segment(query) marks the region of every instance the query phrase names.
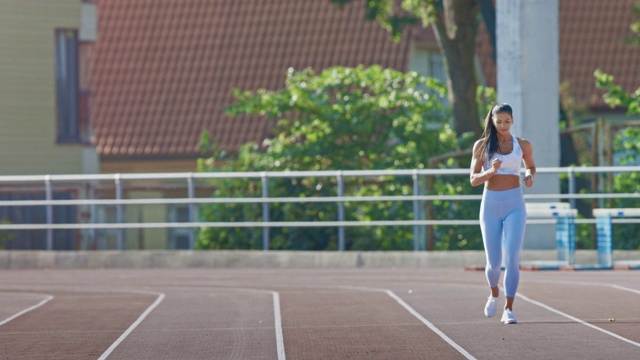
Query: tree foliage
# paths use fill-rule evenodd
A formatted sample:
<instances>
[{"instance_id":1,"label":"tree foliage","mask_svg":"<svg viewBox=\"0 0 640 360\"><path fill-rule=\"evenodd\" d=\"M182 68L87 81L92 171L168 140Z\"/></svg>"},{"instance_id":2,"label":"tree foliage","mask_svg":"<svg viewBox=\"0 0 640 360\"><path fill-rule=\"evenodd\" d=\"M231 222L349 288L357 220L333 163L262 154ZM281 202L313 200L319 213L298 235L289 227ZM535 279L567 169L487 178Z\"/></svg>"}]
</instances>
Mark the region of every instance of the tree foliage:
<instances>
[{"instance_id":1,"label":"tree foliage","mask_svg":"<svg viewBox=\"0 0 640 360\"><path fill-rule=\"evenodd\" d=\"M625 92L622 87L616 84L613 76L598 69L594 73L597 88L606 90L603 96L604 102L613 108L618 107L626 108L627 115L640 115L640 87L632 93ZM632 165L638 163L640 155L640 129L634 127L625 129L614 138L614 153L621 154L620 164L624 165L628 164ZM621 249L636 250L640 249L640 224L629 224L625 226L616 226L614 229L615 247ZM621 173L614 176L613 192L629 193L640 192L640 176L634 172L629 173ZM615 198L613 206L619 208L637 208L639 204L637 199L627 199ZM630 26L635 35L631 42L635 45L640 44L640 20ZM634 9L635 14L640 17L640 0L637 0Z\"/></svg>"},{"instance_id":2,"label":"tree foliage","mask_svg":"<svg viewBox=\"0 0 640 360\"><path fill-rule=\"evenodd\" d=\"M475 92L478 85L474 60L475 52L475 40L480 19L479 15L480 5L477 0L365 0L364 5L367 20L378 21L383 27L391 32L393 38L399 40L407 26L419 24L423 27L432 26L442 53L447 73L448 98L453 110L453 122L455 131L459 135L470 132L478 137L482 131L479 120L476 116L477 106ZM354 0L331 0L342 6Z\"/></svg>"},{"instance_id":3,"label":"tree foliage","mask_svg":"<svg viewBox=\"0 0 640 360\"><path fill-rule=\"evenodd\" d=\"M427 167L429 156L455 151L458 139L448 122L448 111L440 104L446 88L435 79L422 77L415 73L407 74L374 66L353 68L331 67L317 74L312 70L288 71L284 90L235 91L237 102L226 110L233 115L249 114L262 115L274 122L275 136L261 144L247 144L239 151L236 161L221 163L226 154L213 148L211 157L200 159L199 164L200 171L271 171L365 169L417 169ZM407 250L413 248L413 228L406 227L348 227L346 249L373 250ZM337 248L337 228L270 228L271 249L331 250ZM269 178L269 197L324 197L337 195L336 177L324 178ZM262 249L262 229L236 228L209 228L200 230L198 248L234 248ZM411 177L379 177L373 178L344 178L345 196L409 195L413 192ZM269 204L269 220L274 221L337 221L337 207L335 203L298 203ZM345 202L345 220L380 220L413 219L412 202ZM262 204L223 204L204 207L201 215L204 221L262 221ZM213 182L216 196L261 197L262 193L261 179L236 179ZM446 219L454 204L439 204L437 217ZM455 233L455 245L441 247L459 249L460 237ZM463 190L454 185L448 192L456 193ZM445 234L439 241L449 241Z\"/></svg>"},{"instance_id":4,"label":"tree foliage","mask_svg":"<svg viewBox=\"0 0 640 360\"><path fill-rule=\"evenodd\" d=\"M597 69L594 73L597 88L606 90L603 96L603 98L606 104L613 108L618 107L626 108L628 115L636 114L640 114L640 87L634 93L628 93L624 91L620 85L615 84L613 76L604 72L599 69Z\"/></svg>"},{"instance_id":5,"label":"tree foliage","mask_svg":"<svg viewBox=\"0 0 640 360\"><path fill-rule=\"evenodd\" d=\"M640 128L636 127L631 127L623 130L614 139L614 152L620 156L619 160L622 165L637 165L640 161ZM614 226L614 244L616 249L634 250L640 250L640 224L621 224ZM637 172L628 172L614 175L613 192L620 193L640 193L640 174ZM618 208L636 208L640 207L640 200L633 198L615 198L613 201L613 207Z\"/></svg>"},{"instance_id":6,"label":"tree foliage","mask_svg":"<svg viewBox=\"0 0 640 360\"><path fill-rule=\"evenodd\" d=\"M446 120L447 111L441 105L441 98L446 89L435 79L422 77L415 73L404 74L400 72L374 66L369 68L354 68L332 67L317 75L310 68L296 73L292 68L288 72L284 89L279 91L258 90L257 92L235 91L237 104L228 107L228 113L236 115L243 114L263 115L272 120L276 120L276 137L265 142L266 156L259 165L264 169L283 170L357 169L424 168L428 154L440 153L456 144ZM441 132L450 135L447 142L440 141ZM430 88L432 93L420 91L422 87Z\"/></svg>"},{"instance_id":7,"label":"tree foliage","mask_svg":"<svg viewBox=\"0 0 640 360\"><path fill-rule=\"evenodd\" d=\"M606 91L603 97L606 104L613 108L616 107L621 107L626 108L628 115L640 114L640 87L632 93L628 93L623 90L621 86L615 84L613 76L598 69L594 73L597 88L602 89ZM639 19L629 27L634 34L630 42L633 45L640 44L640 0L636 0L636 4L633 9L633 11Z\"/></svg>"}]
</instances>

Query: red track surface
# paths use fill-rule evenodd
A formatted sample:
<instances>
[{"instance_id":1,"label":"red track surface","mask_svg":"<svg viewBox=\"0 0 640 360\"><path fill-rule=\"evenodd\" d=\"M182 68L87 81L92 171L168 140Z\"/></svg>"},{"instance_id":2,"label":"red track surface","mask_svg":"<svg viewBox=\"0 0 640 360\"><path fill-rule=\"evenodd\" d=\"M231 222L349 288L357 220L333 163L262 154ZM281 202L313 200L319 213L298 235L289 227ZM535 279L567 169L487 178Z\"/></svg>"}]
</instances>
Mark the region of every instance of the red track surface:
<instances>
[{"instance_id":1,"label":"red track surface","mask_svg":"<svg viewBox=\"0 0 640 360\"><path fill-rule=\"evenodd\" d=\"M224 269L3 270L0 276L0 359L283 359L464 359L640 359L640 281L636 271L521 272L520 293L513 309L520 322L515 325L502 325L499 320L500 314L490 319L483 316L482 311L488 291L482 272L446 269Z\"/></svg>"}]
</instances>

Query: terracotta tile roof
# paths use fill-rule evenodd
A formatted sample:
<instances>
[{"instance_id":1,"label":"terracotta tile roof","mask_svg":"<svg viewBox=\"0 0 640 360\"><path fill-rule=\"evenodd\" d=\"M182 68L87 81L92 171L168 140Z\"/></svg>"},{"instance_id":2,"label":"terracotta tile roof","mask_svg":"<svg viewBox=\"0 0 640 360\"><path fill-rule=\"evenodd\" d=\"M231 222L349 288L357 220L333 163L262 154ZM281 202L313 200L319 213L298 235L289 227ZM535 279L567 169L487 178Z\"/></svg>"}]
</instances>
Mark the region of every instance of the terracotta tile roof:
<instances>
[{"instance_id":1,"label":"terracotta tile roof","mask_svg":"<svg viewBox=\"0 0 640 360\"><path fill-rule=\"evenodd\" d=\"M595 89L595 80L592 73L598 68L613 75L616 82L627 91L635 91L640 85L640 46L630 46L627 41L633 34L629 28L632 23L638 20L632 10L636 0L601 1L595 0L559 0L561 20L559 24L561 57L560 75L562 81L569 82L571 91L577 101L593 108L603 108L604 104L601 97L602 92Z\"/></svg>"},{"instance_id":2,"label":"terracotta tile roof","mask_svg":"<svg viewBox=\"0 0 640 360\"><path fill-rule=\"evenodd\" d=\"M635 91L640 85L640 46L628 46L627 39L633 35L629 26L637 20L632 10L636 0L603 1L599 0L559 0L559 30L560 80L569 84L571 94L577 103L588 107L593 111L609 110L602 100L602 92L595 87L594 71L599 68L613 75L616 82L627 92ZM485 28L481 26L477 42L477 51L487 84L492 87L496 86L496 68L491 56L492 49Z\"/></svg>"},{"instance_id":3,"label":"terracotta tile roof","mask_svg":"<svg viewBox=\"0 0 640 360\"><path fill-rule=\"evenodd\" d=\"M404 37L401 43L394 43L378 24L365 21L362 1L348 5L342 10L328 1L267 0L99 0L98 5L99 38L95 45L92 90L94 94L94 124L97 149L102 158L135 157L195 157L198 153L199 136L207 128L225 149L234 150L248 141L260 141L269 136L270 124L265 120L248 116L230 117L222 113L223 108L234 101L232 91L234 87L247 90L282 88L287 68L301 69L309 67L319 70L335 65L351 66L376 64L405 71L409 61L410 37Z\"/></svg>"},{"instance_id":4,"label":"terracotta tile roof","mask_svg":"<svg viewBox=\"0 0 640 360\"><path fill-rule=\"evenodd\" d=\"M98 0L99 34L93 53L93 72L91 88L94 95L93 115L97 150L103 159L126 157L145 158L195 158L198 154L198 144L201 131L207 128L224 148L232 151L248 141L260 142L270 134L270 122L251 116L230 117L222 113L222 109L234 101L232 88L254 90L260 88L277 89L282 87L286 70L290 67L297 69L312 67L317 71L335 65L351 66L375 64L406 71L414 39L424 42L435 41L431 29L415 31L397 44L389 40L388 33L377 24L364 20L363 0L347 5L342 11L327 0ZM631 10L636 0L560 0L560 81L568 82L575 100L594 109L604 109L599 90L595 89L593 73L597 67L612 74L626 91L634 91L640 84L640 47L630 47L624 42L631 33L628 26L636 20ZM496 68L491 56L492 49L484 25L480 24L477 51L487 85L496 86Z\"/></svg>"}]
</instances>

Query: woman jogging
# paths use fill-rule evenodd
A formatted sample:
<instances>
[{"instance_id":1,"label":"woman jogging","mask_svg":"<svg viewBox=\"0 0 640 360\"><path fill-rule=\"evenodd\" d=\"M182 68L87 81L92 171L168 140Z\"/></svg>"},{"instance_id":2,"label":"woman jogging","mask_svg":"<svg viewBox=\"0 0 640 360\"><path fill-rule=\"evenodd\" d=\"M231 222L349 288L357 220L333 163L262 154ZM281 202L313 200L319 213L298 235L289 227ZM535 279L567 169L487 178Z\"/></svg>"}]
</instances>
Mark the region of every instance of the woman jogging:
<instances>
[{"instance_id":1,"label":"woman jogging","mask_svg":"<svg viewBox=\"0 0 640 360\"><path fill-rule=\"evenodd\" d=\"M485 183L479 216L487 263L485 273L491 292L484 309L484 314L492 318L496 312L497 304L503 292L499 287L503 252L502 249L503 235L505 240L504 247L505 271L503 284L506 302L501 321L506 324L515 324L517 320L513 313L513 304L519 281L520 252L524 237L526 222L526 214L525 203L520 185L520 177L521 165L524 160L525 169L524 184L531 188L536 174L532 145L529 141L517 137L511 134L511 127L514 122L512 108L507 104L495 104L486 116L483 136L474 144L471 165L470 182L473 187Z\"/></svg>"}]
</instances>

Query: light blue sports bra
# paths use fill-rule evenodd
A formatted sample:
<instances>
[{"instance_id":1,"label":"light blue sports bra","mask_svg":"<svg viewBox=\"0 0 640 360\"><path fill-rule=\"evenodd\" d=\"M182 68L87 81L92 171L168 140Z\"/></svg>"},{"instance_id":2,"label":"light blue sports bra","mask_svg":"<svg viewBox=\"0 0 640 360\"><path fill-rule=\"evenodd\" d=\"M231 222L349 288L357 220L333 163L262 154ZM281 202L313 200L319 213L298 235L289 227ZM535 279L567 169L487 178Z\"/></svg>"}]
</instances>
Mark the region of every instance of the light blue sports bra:
<instances>
[{"instance_id":1,"label":"light blue sports bra","mask_svg":"<svg viewBox=\"0 0 640 360\"><path fill-rule=\"evenodd\" d=\"M490 169L493 159L497 158L502 160L501 166L497 171L496 175L519 175L521 167L522 161L522 150L520 146L516 136L512 135L513 143L513 149L511 153L505 155L494 153L491 159L488 159L488 147L485 155L485 159L483 167L484 171Z\"/></svg>"}]
</instances>

